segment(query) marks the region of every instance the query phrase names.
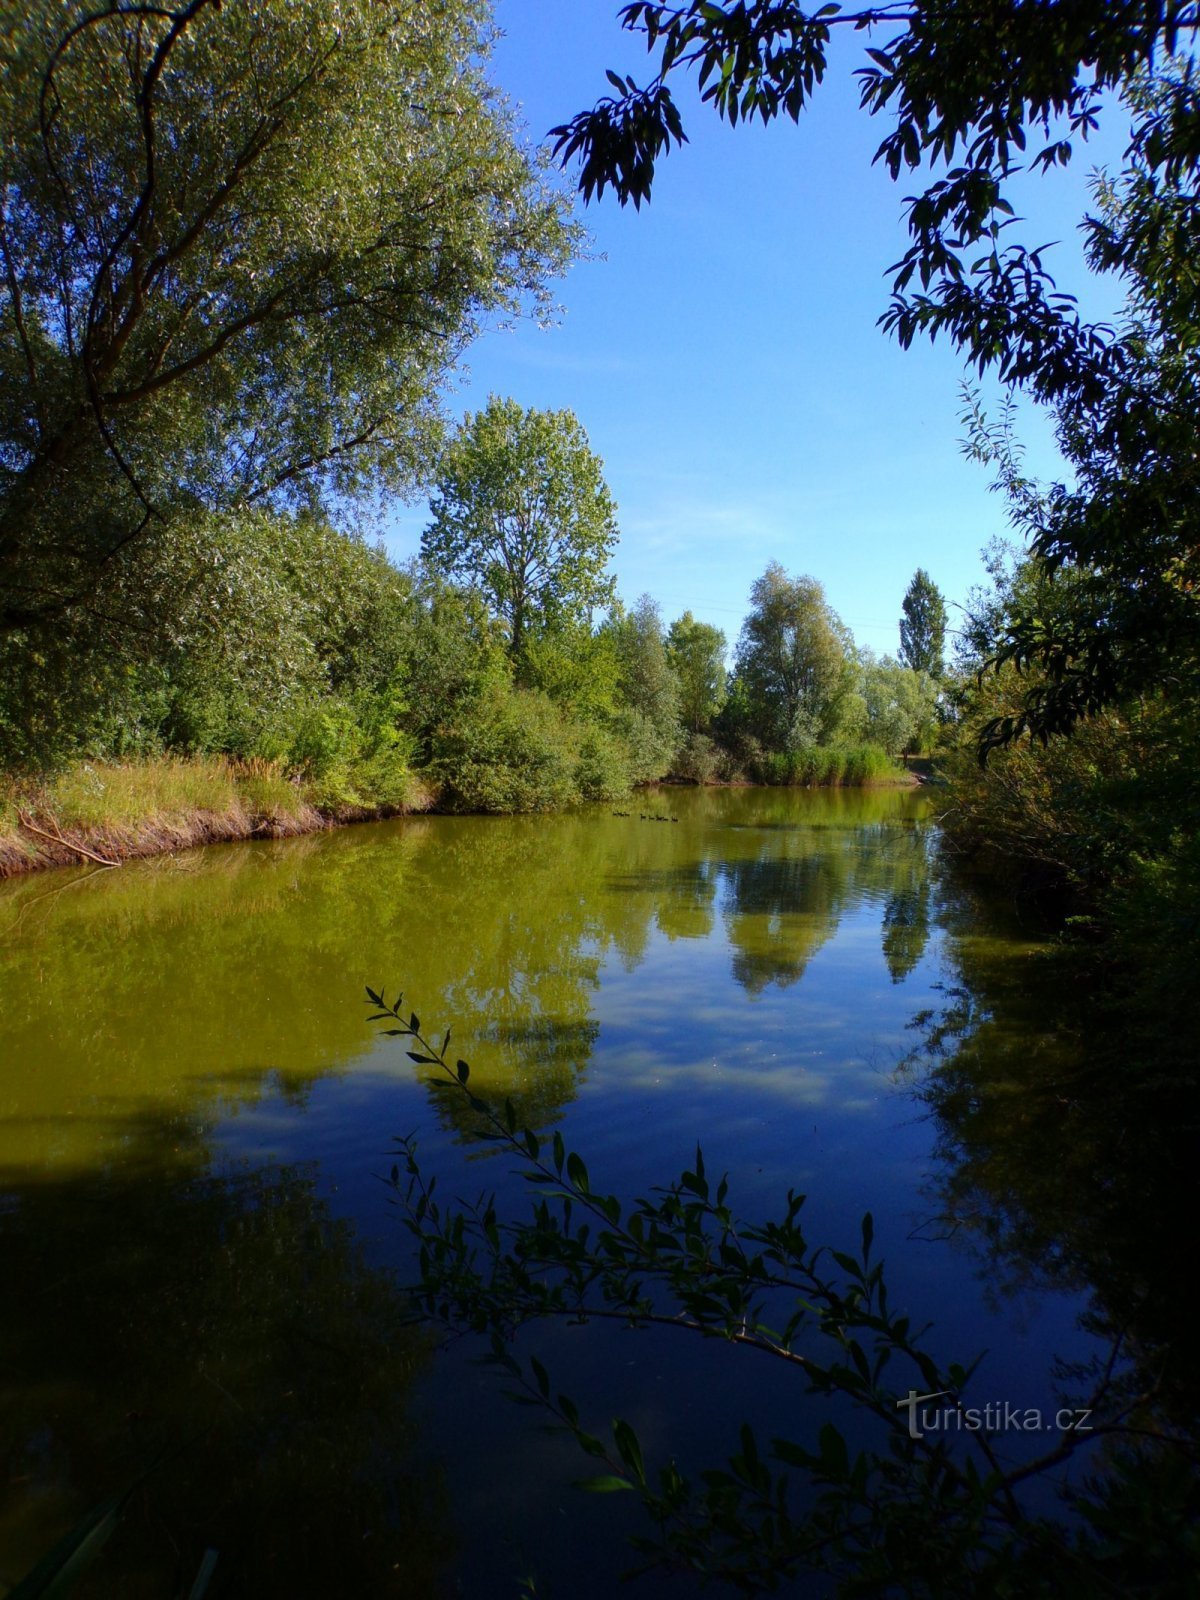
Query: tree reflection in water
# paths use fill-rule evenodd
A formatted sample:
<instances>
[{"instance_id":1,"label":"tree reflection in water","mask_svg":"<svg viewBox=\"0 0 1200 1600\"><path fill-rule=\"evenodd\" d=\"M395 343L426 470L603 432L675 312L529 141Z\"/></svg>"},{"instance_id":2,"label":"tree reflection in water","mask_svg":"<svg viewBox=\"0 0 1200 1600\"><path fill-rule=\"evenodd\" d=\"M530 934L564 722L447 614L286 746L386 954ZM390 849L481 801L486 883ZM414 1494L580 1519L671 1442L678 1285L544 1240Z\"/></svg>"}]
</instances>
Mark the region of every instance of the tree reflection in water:
<instances>
[{"instance_id":1,"label":"tree reflection in water","mask_svg":"<svg viewBox=\"0 0 1200 1600\"><path fill-rule=\"evenodd\" d=\"M5 1480L0 1495L0 1582L12 1583L89 1509L159 1457L89 1577L71 1594L152 1600L187 1591L207 1547L219 1552L215 1593L240 1596L435 1596L451 1549L439 1474L417 1459L407 1409L412 1384L428 1353L426 1337L406 1324L406 1306L388 1274L364 1264L352 1225L331 1215L310 1168L208 1171L206 1151L189 1126L155 1122L126 1127L127 1151L119 1170L11 1187L0 1227L7 1312L0 1321L0 1426Z\"/></svg>"}]
</instances>

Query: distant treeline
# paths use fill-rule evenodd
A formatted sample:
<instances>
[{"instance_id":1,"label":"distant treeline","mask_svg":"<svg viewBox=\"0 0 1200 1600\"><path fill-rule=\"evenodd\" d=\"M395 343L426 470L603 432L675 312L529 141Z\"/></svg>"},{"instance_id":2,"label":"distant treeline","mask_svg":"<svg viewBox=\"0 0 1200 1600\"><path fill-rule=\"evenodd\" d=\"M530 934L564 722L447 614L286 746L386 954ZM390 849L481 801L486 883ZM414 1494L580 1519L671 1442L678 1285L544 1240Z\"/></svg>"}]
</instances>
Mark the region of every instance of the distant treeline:
<instances>
[{"instance_id":1,"label":"distant treeline","mask_svg":"<svg viewBox=\"0 0 1200 1600\"><path fill-rule=\"evenodd\" d=\"M165 558L122 569L123 592L98 598L127 622L119 631L78 625L32 644L17 632L0 642L0 759L9 773L49 773L77 760L126 762L164 754L223 755L292 777L317 806L404 808L419 791L451 809L508 813L613 798L654 780L858 783L894 774L893 756L928 743L936 725L937 679L858 650L811 579L791 579L775 564L757 581L732 673L727 672L725 635L685 613L667 628L648 595L628 607L612 596L598 621L567 607L529 606L517 649L511 626L483 585L454 579L431 556L399 568L380 550L314 516L262 512L178 525ZM156 625L139 630L127 620L158 606Z\"/></svg>"}]
</instances>

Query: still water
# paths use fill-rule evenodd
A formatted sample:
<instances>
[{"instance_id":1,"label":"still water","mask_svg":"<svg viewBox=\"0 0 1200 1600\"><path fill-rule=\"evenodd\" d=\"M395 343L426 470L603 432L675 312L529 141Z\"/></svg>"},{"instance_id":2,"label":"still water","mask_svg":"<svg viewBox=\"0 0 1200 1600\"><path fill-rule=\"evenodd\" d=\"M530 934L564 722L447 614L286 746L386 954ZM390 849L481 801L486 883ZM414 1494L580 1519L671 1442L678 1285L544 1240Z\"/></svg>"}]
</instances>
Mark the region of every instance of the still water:
<instances>
[{"instance_id":1,"label":"still water","mask_svg":"<svg viewBox=\"0 0 1200 1600\"><path fill-rule=\"evenodd\" d=\"M1026 1119L1026 1077L1071 1072L1075 1041L1058 1020L1052 950L1033 928L969 895L940 862L934 803L920 793L717 790L636 797L626 818L600 810L539 819L413 818L305 839L212 848L98 873L61 872L0 887L0 1594L93 1503L152 1465L82 1595L168 1596L187 1589L205 1548L217 1550L222 1595L610 1596L638 1515L620 1496L585 1497L570 1487L588 1465L533 1412L514 1407L466 1342L443 1348L408 1322L396 1282L411 1270L407 1235L382 1183L393 1135L413 1133L444 1194L513 1189L507 1160L473 1138L471 1117L364 1020L363 985L403 991L431 1034L451 1026L479 1094L512 1097L529 1125L560 1128L604 1189L634 1195L679 1172L700 1142L745 1216L773 1215L789 1185L808 1193L808 1236L853 1250L862 1213L871 1209L895 1302L910 1303L938 1356L968 1360L987 1348L980 1397L1051 1406L1050 1362L1091 1353L1076 1320L1087 1299L1087 1265L1054 1250L1053 1230L1030 1250L1004 1249L1002 1221L1021 1209L1020 1163L1002 1148ZM549 1329L532 1343L596 1428L624 1414L654 1457L698 1468L723 1460L743 1416L807 1441L824 1418L765 1363L704 1341L591 1327ZM929 1078L968 1047L1007 1134L980 1143L976 1124L930 1104ZM631 1593L695 1593L648 1579Z\"/></svg>"}]
</instances>

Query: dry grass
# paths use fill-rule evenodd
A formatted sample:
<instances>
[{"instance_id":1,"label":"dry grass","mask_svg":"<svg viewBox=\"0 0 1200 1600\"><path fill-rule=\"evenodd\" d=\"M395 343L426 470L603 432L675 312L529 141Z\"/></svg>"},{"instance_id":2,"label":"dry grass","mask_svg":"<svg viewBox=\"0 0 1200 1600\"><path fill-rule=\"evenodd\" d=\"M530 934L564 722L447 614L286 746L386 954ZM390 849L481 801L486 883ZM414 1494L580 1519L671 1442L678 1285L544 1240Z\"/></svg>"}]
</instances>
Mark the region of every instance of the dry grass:
<instances>
[{"instance_id":1,"label":"dry grass","mask_svg":"<svg viewBox=\"0 0 1200 1600\"><path fill-rule=\"evenodd\" d=\"M191 758L161 757L130 763L79 762L42 784L0 779L0 878L45 867L100 860L112 865L126 858L165 853L202 844L265 836L279 837L313 832L331 824L428 809L436 796L413 777L405 804L321 804L315 795L286 776L279 764L261 760L239 763L212 756Z\"/></svg>"},{"instance_id":2,"label":"dry grass","mask_svg":"<svg viewBox=\"0 0 1200 1600\"><path fill-rule=\"evenodd\" d=\"M44 790L45 809L64 828L110 832L147 827L171 827L200 812L224 817L240 806L234 770L227 761L202 757L189 760L164 758L131 764L78 763L54 779Z\"/></svg>"},{"instance_id":3,"label":"dry grass","mask_svg":"<svg viewBox=\"0 0 1200 1600\"><path fill-rule=\"evenodd\" d=\"M279 764L257 759L239 765L234 775L241 804L260 823L275 823L282 827L289 823L304 823L315 809L297 784L285 776Z\"/></svg>"}]
</instances>

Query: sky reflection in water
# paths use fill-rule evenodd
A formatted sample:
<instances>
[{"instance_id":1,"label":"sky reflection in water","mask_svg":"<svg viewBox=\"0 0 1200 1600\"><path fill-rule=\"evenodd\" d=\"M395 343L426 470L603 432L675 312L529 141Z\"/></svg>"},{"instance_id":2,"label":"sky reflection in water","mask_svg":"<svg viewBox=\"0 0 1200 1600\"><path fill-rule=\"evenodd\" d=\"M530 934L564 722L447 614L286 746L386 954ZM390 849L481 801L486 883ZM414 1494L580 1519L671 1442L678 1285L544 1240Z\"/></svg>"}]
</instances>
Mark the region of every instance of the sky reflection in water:
<instances>
[{"instance_id":1,"label":"sky reflection in water","mask_svg":"<svg viewBox=\"0 0 1200 1600\"><path fill-rule=\"evenodd\" d=\"M190 1549L223 1541L248 1583L280 1560L270 1520L314 1497L317 1548L354 1545L356 1594L514 1593L487 1586L535 1555L548 1593L611 1594L626 1508L570 1494L581 1465L563 1440L547 1440L459 1350L434 1358L411 1332L396 1332L381 1368L379 1319L400 1321L388 1274L406 1268L405 1236L378 1183L391 1134L415 1131L445 1190L512 1183L458 1100L432 1094L403 1052L365 1023L363 984L400 986L432 1032L450 1025L479 1093L513 1096L524 1121L561 1127L605 1188L631 1194L678 1172L702 1141L710 1169L729 1169L734 1202L748 1216L775 1209L789 1185L809 1192L810 1237L853 1249L862 1212L871 1208L895 1293L937 1324L936 1349L966 1359L989 1345L988 1393L1045 1405L1050 1351L1081 1350L1075 1292L988 1296L971 1249L938 1239L929 1180L936 1132L898 1066L921 1040L913 1019L943 1009L965 972L1010 975L1011 1026L1043 1050L1056 1040L1052 1008L1036 994L1044 953L1035 937L978 921L948 933L929 800L914 792L719 791L666 791L640 803L680 818L667 824L597 812L538 819L420 818L295 841L218 848L96 875L69 873L0 887L0 1245L6 1285L1 1402L12 1480L0 1499L0 1580L10 1580L71 1515L119 1483L151 1439L195 1435L197 1392L206 1394L213 1424L148 1494L162 1534L113 1546L128 1594L155 1594ZM730 1368L728 1351L586 1329L547 1333L556 1376L600 1422L620 1409L665 1450L715 1457L743 1414L780 1424L774 1373ZM307 1352L331 1345L377 1374L391 1363L390 1426L381 1435L377 1391L342 1405L295 1349L298 1318ZM248 1539L223 1484L272 1455L278 1431L293 1441L252 1519L268 1533ZM340 1416L338 1449L324 1455L283 1398L293 1369L316 1413ZM323 1564L311 1554L288 1564L291 1594L318 1594ZM611 1555L581 1574L578 1552L591 1532ZM63 1320L99 1331L91 1344L63 1335ZM240 1313L248 1279L257 1283L253 1316ZM803 1395L786 1406L804 1430Z\"/></svg>"}]
</instances>

